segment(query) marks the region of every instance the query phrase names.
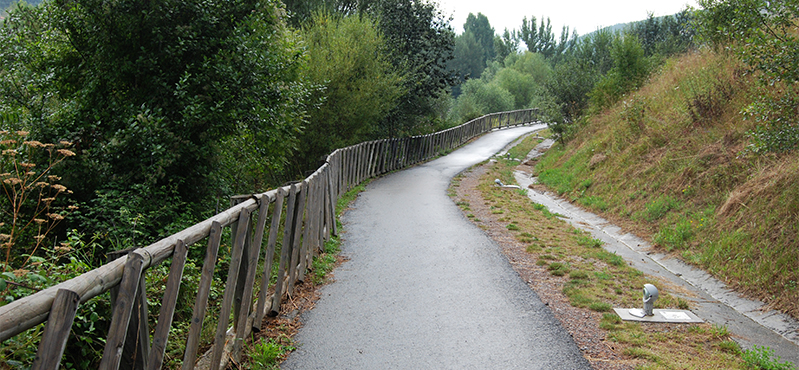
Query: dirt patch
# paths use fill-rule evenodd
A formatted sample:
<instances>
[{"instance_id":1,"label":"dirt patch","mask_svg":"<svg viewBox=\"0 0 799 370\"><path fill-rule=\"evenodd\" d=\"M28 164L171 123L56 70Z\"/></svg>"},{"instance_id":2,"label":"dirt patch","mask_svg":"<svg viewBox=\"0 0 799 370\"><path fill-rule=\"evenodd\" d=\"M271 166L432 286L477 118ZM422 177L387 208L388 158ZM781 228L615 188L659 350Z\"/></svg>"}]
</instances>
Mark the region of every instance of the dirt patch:
<instances>
[{"instance_id":1,"label":"dirt patch","mask_svg":"<svg viewBox=\"0 0 799 370\"><path fill-rule=\"evenodd\" d=\"M324 282L320 284L312 284L310 277L304 282L296 285L293 293L284 302L281 306L280 313L274 317L264 317L259 331L248 338L246 348L251 348L256 342L270 340L274 343L286 346L294 346L293 339L302 326L301 315L305 312L313 309L320 296L320 288L325 285L334 281L334 275L331 271L326 277ZM249 369L251 361L245 349L240 363L229 363L226 370ZM344 256L336 256L336 268L346 261ZM292 352L286 352L277 362L282 362Z\"/></svg>"}]
</instances>

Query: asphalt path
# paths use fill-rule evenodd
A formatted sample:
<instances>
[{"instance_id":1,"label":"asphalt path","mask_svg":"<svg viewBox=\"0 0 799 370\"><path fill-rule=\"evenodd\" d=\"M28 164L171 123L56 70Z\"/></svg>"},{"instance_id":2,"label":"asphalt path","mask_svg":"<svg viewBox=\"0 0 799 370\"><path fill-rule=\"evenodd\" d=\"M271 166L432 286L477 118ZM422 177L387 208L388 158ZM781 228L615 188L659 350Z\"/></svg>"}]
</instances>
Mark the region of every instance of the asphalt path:
<instances>
[{"instance_id":1,"label":"asphalt path","mask_svg":"<svg viewBox=\"0 0 799 370\"><path fill-rule=\"evenodd\" d=\"M446 193L451 178L460 172L490 157L516 138L542 126L530 126L492 132L445 157L376 179L367 186L343 217L346 232L343 236L342 253L350 259L335 270L335 282L324 287L315 308L303 314L303 327L295 338L298 347L280 367L284 369L590 369L589 365L569 335L560 325L550 311L513 270L497 245L478 228L468 221Z\"/></svg>"}]
</instances>

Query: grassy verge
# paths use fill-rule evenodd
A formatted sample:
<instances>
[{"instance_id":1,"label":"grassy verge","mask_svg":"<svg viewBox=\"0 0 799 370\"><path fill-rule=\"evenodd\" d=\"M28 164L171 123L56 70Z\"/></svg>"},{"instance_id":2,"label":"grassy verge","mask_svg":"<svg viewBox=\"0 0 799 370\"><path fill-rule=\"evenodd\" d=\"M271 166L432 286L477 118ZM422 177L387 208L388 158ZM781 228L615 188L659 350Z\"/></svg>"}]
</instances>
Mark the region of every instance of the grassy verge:
<instances>
[{"instance_id":1,"label":"grassy verge","mask_svg":"<svg viewBox=\"0 0 799 370\"><path fill-rule=\"evenodd\" d=\"M608 110L584 120L576 137L565 146L555 146L537 166L540 181L563 196L648 239L658 248L706 270L732 287L794 317L799 319L799 249L795 247L799 232L799 153L757 154L749 151L750 133L757 127L756 119L745 120L742 114L753 97L769 92L757 86L740 62L730 55L704 51L673 58L642 88Z\"/></svg>"},{"instance_id":2,"label":"grassy verge","mask_svg":"<svg viewBox=\"0 0 799 370\"><path fill-rule=\"evenodd\" d=\"M579 318L592 317L594 321L579 324L598 326L605 336L604 340L622 356L620 363L634 364L639 368L711 368L742 369L747 368L737 344L731 340L726 328L708 324L690 325L625 323L612 311L612 307L637 307L641 305L641 287L646 283L652 283L662 288L660 299L655 304L656 308L689 308L687 302L668 293L668 285L660 281L655 281L632 268L620 257L601 248L602 242L571 226L542 206L531 202L526 196L526 189L511 191L495 186L494 179L499 178L505 183L514 183L513 172L519 162L500 159L489 167L477 186L491 214L524 248L530 259L556 283L563 298L570 305L584 312ZM510 152L512 157L521 158L538 143L534 138L529 138ZM474 221L473 205L460 199L454 200ZM456 178L452 187L460 186L460 178Z\"/></svg>"}]
</instances>

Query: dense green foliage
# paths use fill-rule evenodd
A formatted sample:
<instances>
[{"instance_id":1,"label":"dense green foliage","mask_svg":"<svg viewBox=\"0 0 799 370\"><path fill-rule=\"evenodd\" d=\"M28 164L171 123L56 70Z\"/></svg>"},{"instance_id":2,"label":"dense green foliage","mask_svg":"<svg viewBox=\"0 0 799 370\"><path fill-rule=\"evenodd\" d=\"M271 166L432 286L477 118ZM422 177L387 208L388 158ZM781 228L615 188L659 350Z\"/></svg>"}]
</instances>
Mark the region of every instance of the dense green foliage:
<instances>
[{"instance_id":1,"label":"dense green foliage","mask_svg":"<svg viewBox=\"0 0 799 370\"><path fill-rule=\"evenodd\" d=\"M437 8L435 4L416 0L378 0L367 11L377 17L388 47L392 51L391 60L395 67L403 71L408 76L403 86L405 93L400 97L398 106L390 112L380 125L380 136L385 137L395 137L430 132L446 126L446 112L440 109L438 103L442 96L446 96L455 81L455 74L446 66L453 55L454 33L448 19Z\"/></svg>"},{"instance_id":2,"label":"dense green foliage","mask_svg":"<svg viewBox=\"0 0 799 370\"><path fill-rule=\"evenodd\" d=\"M405 76L402 88L403 93L397 100L397 104L379 123L375 132L381 137L398 137L430 132L448 125L446 121L446 105L441 103L449 93L449 88L455 83L456 75L448 66L448 62L452 59L455 42L455 35L449 23L449 19L438 9L436 4L425 0L367 0L353 1L341 0L335 1L317 0L315 1L287 1L287 8L293 16L292 23L299 24L309 21L314 11L321 9L346 15L368 16L377 21L378 28L390 53L388 57L395 71Z\"/></svg>"},{"instance_id":3,"label":"dense green foliage","mask_svg":"<svg viewBox=\"0 0 799 370\"><path fill-rule=\"evenodd\" d=\"M155 217L146 219L149 236L171 222L182 205L197 206L224 186L214 174L222 149L219 145L230 136L250 136L264 166L278 171L294 148L304 110L295 103L304 101L307 91L298 75L303 61L295 36L283 28L277 1L242 1L230 2L182 1L142 2L85 0L76 2L54 1L37 8L25 8L11 15L2 30L0 50L4 77L0 90L5 111L20 113L22 126L29 127L33 137L52 142L65 139L74 143L77 155L62 172L65 185L75 191L75 199L87 205L83 227L93 231L100 227L121 230L129 226L115 203L124 198L137 214Z\"/></svg>"},{"instance_id":4,"label":"dense green foliage","mask_svg":"<svg viewBox=\"0 0 799 370\"><path fill-rule=\"evenodd\" d=\"M397 105L397 98L403 93L404 77L390 62L389 53L375 22L367 16L344 16L321 12L316 14L302 31L308 49L309 63L307 72L310 82L318 86L313 95L319 106L311 111L306 128L301 136L301 167L305 169L317 168L322 157L339 148L377 138L380 121Z\"/></svg>"},{"instance_id":5,"label":"dense green foliage","mask_svg":"<svg viewBox=\"0 0 799 370\"><path fill-rule=\"evenodd\" d=\"M491 26L486 16L481 13L475 15L470 13L464 25L464 32L455 38L454 57L450 63L450 68L459 73L461 83L469 78L479 78L487 63L494 59L496 53L494 47L494 30Z\"/></svg>"},{"instance_id":6,"label":"dense green foliage","mask_svg":"<svg viewBox=\"0 0 799 370\"><path fill-rule=\"evenodd\" d=\"M757 71L760 83L765 88L743 112L746 116L757 121L760 125L750 133L753 140L751 149L756 152L782 152L796 149L799 145L799 111L795 108L799 102L799 50L799 36L796 32L796 20L799 16L799 1L793 0L779 2L760 0L703 0L699 3L706 9L701 14L702 36L717 47L723 47L731 44L734 51L753 71ZM779 86L776 90L768 88L772 86Z\"/></svg>"}]
</instances>

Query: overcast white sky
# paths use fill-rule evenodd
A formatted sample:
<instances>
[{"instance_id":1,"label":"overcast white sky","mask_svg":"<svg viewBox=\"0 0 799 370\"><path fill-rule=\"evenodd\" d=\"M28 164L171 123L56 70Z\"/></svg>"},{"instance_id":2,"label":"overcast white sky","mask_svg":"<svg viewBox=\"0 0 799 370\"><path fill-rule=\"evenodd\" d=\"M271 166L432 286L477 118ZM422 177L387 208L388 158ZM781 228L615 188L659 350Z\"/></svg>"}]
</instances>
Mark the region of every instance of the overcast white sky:
<instances>
[{"instance_id":1,"label":"overcast white sky","mask_svg":"<svg viewBox=\"0 0 799 370\"><path fill-rule=\"evenodd\" d=\"M576 29L581 36L602 27L646 19L648 12L652 12L657 16L675 14L688 5L697 8L696 0L526 0L430 0L440 4L440 9L446 14L453 17L452 25L458 35L463 32L463 25L469 13L481 13L485 15L497 34L501 34L506 27L510 30L519 28L525 15L529 20L533 15L538 19L549 17L551 19L553 32L558 36L563 25L569 26L571 32Z\"/></svg>"}]
</instances>

